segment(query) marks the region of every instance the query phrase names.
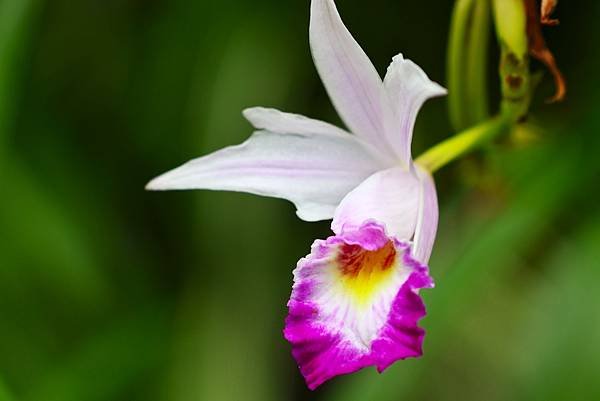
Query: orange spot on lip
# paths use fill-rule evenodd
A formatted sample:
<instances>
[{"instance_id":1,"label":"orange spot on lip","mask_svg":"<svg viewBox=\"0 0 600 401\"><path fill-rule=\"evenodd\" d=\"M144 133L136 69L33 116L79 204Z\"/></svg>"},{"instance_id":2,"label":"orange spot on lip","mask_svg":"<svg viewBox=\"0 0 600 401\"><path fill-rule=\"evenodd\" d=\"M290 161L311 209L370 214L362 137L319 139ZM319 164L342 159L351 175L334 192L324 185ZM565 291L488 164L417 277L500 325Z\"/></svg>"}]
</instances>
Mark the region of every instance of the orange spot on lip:
<instances>
[{"instance_id":1,"label":"orange spot on lip","mask_svg":"<svg viewBox=\"0 0 600 401\"><path fill-rule=\"evenodd\" d=\"M371 298L371 296L390 275L394 270L391 268L395 265L397 257L397 252L392 242L388 240L388 243L380 249L373 251L366 250L358 245L352 245L346 244L341 246L337 258L337 263L342 285L355 296L360 303L364 303Z\"/></svg>"},{"instance_id":2,"label":"orange spot on lip","mask_svg":"<svg viewBox=\"0 0 600 401\"><path fill-rule=\"evenodd\" d=\"M374 273L378 271L384 271L392 267L394 261L396 256L396 251L392 242L390 241L383 247L374 251L369 251L357 245L344 244L341 248L340 252L338 256L339 268L342 274L346 276L357 276L366 270L370 273Z\"/></svg>"}]
</instances>

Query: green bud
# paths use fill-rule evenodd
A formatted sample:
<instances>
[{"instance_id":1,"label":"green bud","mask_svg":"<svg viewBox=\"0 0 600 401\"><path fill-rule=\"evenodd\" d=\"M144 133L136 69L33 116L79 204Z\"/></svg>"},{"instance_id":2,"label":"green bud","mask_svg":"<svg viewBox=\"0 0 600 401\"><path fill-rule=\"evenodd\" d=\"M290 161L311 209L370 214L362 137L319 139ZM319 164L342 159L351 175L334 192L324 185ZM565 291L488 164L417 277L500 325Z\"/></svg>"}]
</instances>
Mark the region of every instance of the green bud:
<instances>
[{"instance_id":1,"label":"green bud","mask_svg":"<svg viewBox=\"0 0 600 401\"><path fill-rule=\"evenodd\" d=\"M519 59L523 59L526 57L528 50L527 25L527 18L524 0L493 0L493 5L496 27L498 38L502 46L506 48L508 52L513 54Z\"/></svg>"}]
</instances>

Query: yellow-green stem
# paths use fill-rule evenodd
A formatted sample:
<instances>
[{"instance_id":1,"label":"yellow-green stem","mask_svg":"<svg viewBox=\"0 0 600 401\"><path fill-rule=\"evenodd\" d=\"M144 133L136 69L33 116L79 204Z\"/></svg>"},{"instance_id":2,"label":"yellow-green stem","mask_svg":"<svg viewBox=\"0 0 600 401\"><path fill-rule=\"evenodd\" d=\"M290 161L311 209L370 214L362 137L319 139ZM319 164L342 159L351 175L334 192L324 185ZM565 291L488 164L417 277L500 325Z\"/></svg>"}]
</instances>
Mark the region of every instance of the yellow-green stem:
<instances>
[{"instance_id":1,"label":"yellow-green stem","mask_svg":"<svg viewBox=\"0 0 600 401\"><path fill-rule=\"evenodd\" d=\"M496 137L510 130L514 122L513 117L503 114L466 130L442 142L428 150L416 160L416 163L430 172L433 173L453 161L476 149Z\"/></svg>"},{"instance_id":2,"label":"yellow-green stem","mask_svg":"<svg viewBox=\"0 0 600 401\"><path fill-rule=\"evenodd\" d=\"M501 81L502 100L501 105L502 113L516 116L521 119L528 113L533 89L530 74L529 58L527 52L528 48L527 19L525 5L523 0L492 0L494 18L498 40L501 50L499 73Z\"/></svg>"},{"instance_id":3,"label":"yellow-green stem","mask_svg":"<svg viewBox=\"0 0 600 401\"><path fill-rule=\"evenodd\" d=\"M490 34L491 9L489 0L477 0L474 5L472 19L469 31L468 40L468 51L464 75L463 84L465 88L466 111L468 114L467 126L471 126L486 120L490 117L489 110L487 73L488 69L488 54Z\"/></svg>"},{"instance_id":4,"label":"yellow-green stem","mask_svg":"<svg viewBox=\"0 0 600 401\"><path fill-rule=\"evenodd\" d=\"M468 126L467 119L464 76L465 70L465 62L467 59L467 35L469 23L473 8L474 2L480 0L457 0L455 4L452 16L450 29L448 47L447 72L448 99L450 120L453 128L458 131L463 129Z\"/></svg>"}]
</instances>

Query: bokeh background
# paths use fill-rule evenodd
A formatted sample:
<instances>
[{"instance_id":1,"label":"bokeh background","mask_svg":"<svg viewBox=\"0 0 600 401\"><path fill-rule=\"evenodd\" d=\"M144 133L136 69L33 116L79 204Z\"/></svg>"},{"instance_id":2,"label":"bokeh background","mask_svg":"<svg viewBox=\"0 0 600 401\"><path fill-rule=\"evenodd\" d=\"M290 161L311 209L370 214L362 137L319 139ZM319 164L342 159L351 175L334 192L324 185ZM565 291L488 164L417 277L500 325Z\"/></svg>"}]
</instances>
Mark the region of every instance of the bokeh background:
<instances>
[{"instance_id":1,"label":"bokeh background","mask_svg":"<svg viewBox=\"0 0 600 401\"><path fill-rule=\"evenodd\" d=\"M584 400L600 400L600 112L600 89L598 41L598 1L559 2L560 27L546 30L548 40L569 81L569 98L556 106L543 102L554 90L548 73L543 77L526 129L448 167L437 176L441 207L439 237L430 266L438 288L423 293L429 313L423 324L428 331L424 358L398 363L381 376L370 370L333 380L316 392L307 391L281 334L295 263L308 252L312 240L329 236L328 223L310 224L297 220L291 203L242 194L202 192L146 193L143 186L150 178L191 158L244 140L252 131L239 112L247 106L264 105L338 122L312 64L307 39L309 1L261 0L0 0L0 401L221 401ZM444 83L447 38L452 1L338 0L343 18L382 73L393 55L400 51L420 64L434 80ZM445 99L430 101L419 117L415 137L415 155L452 134ZM497 98L497 44L490 38L490 99Z\"/></svg>"}]
</instances>

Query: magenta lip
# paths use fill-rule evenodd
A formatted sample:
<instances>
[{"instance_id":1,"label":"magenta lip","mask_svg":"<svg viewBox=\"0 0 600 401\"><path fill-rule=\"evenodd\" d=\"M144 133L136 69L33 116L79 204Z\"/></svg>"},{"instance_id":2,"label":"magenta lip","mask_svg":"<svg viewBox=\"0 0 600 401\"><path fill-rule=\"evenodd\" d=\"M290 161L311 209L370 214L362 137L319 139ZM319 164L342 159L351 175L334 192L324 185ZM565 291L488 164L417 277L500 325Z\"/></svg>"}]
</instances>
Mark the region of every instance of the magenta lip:
<instances>
[{"instance_id":1,"label":"magenta lip","mask_svg":"<svg viewBox=\"0 0 600 401\"><path fill-rule=\"evenodd\" d=\"M335 376L352 373L368 366L374 366L381 373L397 360L421 356L425 331L418 326L418 321L427 314L421 297L417 294L419 289L433 287L433 282L428 273L428 268L412 258L409 245L388 237L383 226L375 222L369 221L356 230L315 242L310 255L299 261L295 274L295 283L288 306L289 312L285 322L284 337L292 344L292 353L309 388L313 390ZM329 267L334 263L337 250L343 245L358 245L367 250L376 250L389 243L392 239L401 256L402 268L409 269L410 273L405 281L399 284L397 292L391 304L387 318L368 348L358 348L343 335L343 327L333 327L328 325L320 305L314 298L315 291L323 284L319 280L319 272Z\"/></svg>"}]
</instances>

